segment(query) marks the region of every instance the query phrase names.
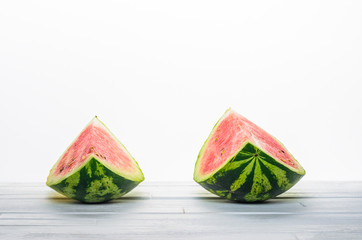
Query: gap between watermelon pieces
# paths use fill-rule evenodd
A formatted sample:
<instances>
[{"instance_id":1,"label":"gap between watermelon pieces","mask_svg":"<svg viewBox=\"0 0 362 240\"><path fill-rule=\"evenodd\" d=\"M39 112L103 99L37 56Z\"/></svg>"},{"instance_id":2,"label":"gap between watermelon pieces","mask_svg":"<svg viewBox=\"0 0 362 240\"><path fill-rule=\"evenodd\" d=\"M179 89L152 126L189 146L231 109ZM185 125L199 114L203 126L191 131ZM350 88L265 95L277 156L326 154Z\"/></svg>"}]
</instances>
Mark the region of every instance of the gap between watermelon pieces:
<instances>
[{"instance_id":1,"label":"gap between watermelon pieces","mask_svg":"<svg viewBox=\"0 0 362 240\"><path fill-rule=\"evenodd\" d=\"M56 163L50 171L47 181L47 185L66 196L72 198L85 202L102 202L118 198L131 190L144 180L143 174L137 163L125 148L102 122L95 117L83 130L71 144Z\"/></svg>"},{"instance_id":2,"label":"gap between watermelon pieces","mask_svg":"<svg viewBox=\"0 0 362 240\"><path fill-rule=\"evenodd\" d=\"M195 167L194 176L194 180L209 191L217 195L231 200L251 202L258 201L262 201L276 196L292 187L306 172L298 162L279 141L262 129L241 115L229 108L216 124L208 138L201 149Z\"/></svg>"}]
</instances>

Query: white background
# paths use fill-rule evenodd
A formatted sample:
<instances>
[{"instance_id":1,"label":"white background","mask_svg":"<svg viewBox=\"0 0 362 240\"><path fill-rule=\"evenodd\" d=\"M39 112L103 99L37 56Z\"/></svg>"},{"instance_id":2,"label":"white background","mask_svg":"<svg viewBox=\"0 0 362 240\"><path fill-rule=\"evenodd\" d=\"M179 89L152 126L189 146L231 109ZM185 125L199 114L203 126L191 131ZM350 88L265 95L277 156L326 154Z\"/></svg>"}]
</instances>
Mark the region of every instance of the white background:
<instances>
[{"instance_id":1,"label":"white background","mask_svg":"<svg viewBox=\"0 0 362 240\"><path fill-rule=\"evenodd\" d=\"M218 118L230 107L251 120L279 139L307 170L306 180L362 180L362 5L362 1L167 1L48 1L0 1L0 152L0 182L25 181L45 181L49 171L58 158L94 115L98 115L128 149L138 162L144 173L147 181L191 181L198 152Z\"/></svg>"}]
</instances>

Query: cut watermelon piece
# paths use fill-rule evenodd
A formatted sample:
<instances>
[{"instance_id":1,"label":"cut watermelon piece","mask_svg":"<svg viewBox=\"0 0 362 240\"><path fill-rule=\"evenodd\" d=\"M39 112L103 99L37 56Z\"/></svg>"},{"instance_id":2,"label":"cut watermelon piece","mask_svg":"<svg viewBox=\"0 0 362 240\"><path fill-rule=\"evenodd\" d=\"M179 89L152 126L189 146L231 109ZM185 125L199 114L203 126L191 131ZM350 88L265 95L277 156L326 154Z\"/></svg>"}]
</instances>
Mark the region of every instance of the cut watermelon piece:
<instances>
[{"instance_id":1,"label":"cut watermelon piece","mask_svg":"<svg viewBox=\"0 0 362 240\"><path fill-rule=\"evenodd\" d=\"M118 198L125 194L131 190L144 180L143 174L137 163L124 147L109 130L96 116L85 128L67 149L50 171L46 184L53 189L66 196L84 202L94 203L99 202L103 202Z\"/></svg>"},{"instance_id":2,"label":"cut watermelon piece","mask_svg":"<svg viewBox=\"0 0 362 240\"><path fill-rule=\"evenodd\" d=\"M233 110L229 109L221 118L214 127L210 135L204 144L199 154L195 167L194 176L194 180L209 191L217 195L231 200L248 202L263 201L276 196L290 189L305 174L305 170L301 166L280 142L265 131Z\"/></svg>"}]
</instances>

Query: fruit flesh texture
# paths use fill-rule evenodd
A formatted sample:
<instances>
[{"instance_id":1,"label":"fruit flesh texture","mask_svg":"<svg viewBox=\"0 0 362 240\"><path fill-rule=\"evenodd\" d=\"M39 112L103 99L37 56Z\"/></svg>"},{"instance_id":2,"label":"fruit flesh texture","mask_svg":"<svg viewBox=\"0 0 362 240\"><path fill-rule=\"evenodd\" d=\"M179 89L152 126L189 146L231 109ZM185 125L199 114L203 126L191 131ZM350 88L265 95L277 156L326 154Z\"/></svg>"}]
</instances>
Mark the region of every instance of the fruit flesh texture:
<instances>
[{"instance_id":1,"label":"fruit flesh texture","mask_svg":"<svg viewBox=\"0 0 362 240\"><path fill-rule=\"evenodd\" d=\"M280 161L293 168L298 168L299 165L288 152L282 144L281 144L274 138L262 129L242 116L231 110L229 110L225 115L223 119L222 118L208 141L200 160L201 163L200 168L200 175L206 175L216 170L232 157L246 142L249 142L261 149L272 157Z\"/></svg>"},{"instance_id":2,"label":"fruit flesh texture","mask_svg":"<svg viewBox=\"0 0 362 240\"><path fill-rule=\"evenodd\" d=\"M85 128L66 150L51 170L48 179L47 184L50 185L57 183L70 175L84 165L90 158L95 157L107 167L116 173L131 180L141 181L144 179L143 174L138 166L137 162L132 157L125 148L101 122L95 117Z\"/></svg>"},{"instance_id":3,"label":"fruit flesh texture","mask_svg":"<svg viewBox=\"0 0 362 240\"><path fill-rule=\"evenodd\" d=\"M132 161L129 155L121 148L119 143L114 138L102 125L97 123L97 121L93 121L92 123L87 126L73 143L64 154L61 159L54 172L55 175L64 175L68 172L78 167L83 164L83 162L87 160L90 155L94 155L118 169L122 169L126 171L132 171L134 166L133 167Z\"/></svg>"}]
</instances>

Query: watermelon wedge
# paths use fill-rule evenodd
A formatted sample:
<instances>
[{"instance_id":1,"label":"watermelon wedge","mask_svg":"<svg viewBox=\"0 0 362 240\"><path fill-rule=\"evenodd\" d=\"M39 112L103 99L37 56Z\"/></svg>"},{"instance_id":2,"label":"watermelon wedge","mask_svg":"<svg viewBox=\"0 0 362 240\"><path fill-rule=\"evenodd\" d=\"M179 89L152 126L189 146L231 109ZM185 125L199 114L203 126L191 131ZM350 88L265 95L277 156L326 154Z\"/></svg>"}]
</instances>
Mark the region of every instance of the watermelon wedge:
<instances>
[{"instance_id":1,"label":"watermelon wedge","mask_svg":"<svg viewBox=\"0 0 362 240\"><path fill-rule=\"evenodd\" d=\"M93 203L105 202L114 199L118 198L135 188L138 184L144 180L143 174L137 163L124 147L109 130L96 116L91 121L66 150L50 171L46 184L58 192L70 198L76 199L82 202Z\"/></svg>"},{"instance_id":2,"label":"watermelon wedge","mask_svg":"<svg viewBox=\"0 0 362 240\"><path fill-rule=\"evenodd\" d=\"M227 199L244 202L251 202L264 201L285 192L298 182L305 173L305 171L297 161L278 140L256 125L231 109L228 109L214 127L210 135L201 149L195 167L194 176L194 180L210 192Z\"/></svg>"}]
</instances>

